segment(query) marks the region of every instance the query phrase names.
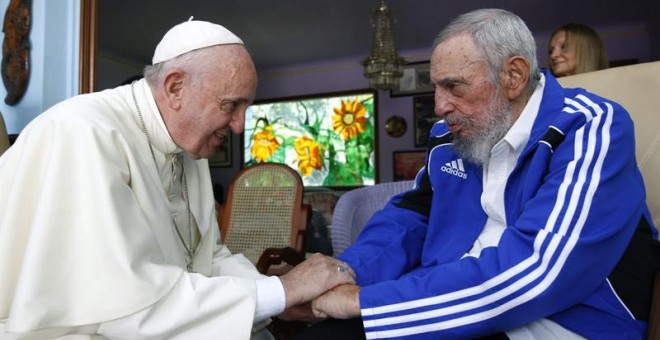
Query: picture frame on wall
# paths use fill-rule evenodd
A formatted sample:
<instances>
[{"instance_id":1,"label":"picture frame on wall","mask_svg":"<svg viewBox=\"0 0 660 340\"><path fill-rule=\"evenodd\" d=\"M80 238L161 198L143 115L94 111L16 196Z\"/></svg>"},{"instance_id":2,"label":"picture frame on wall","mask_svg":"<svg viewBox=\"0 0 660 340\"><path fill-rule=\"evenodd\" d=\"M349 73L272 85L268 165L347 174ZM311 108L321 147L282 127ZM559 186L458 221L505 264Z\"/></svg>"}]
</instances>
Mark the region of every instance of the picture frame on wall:
<instances>
[{"instance_id":1,"label":"picture frame on wall","mask_svg":"<svg viewBox=\"0 0 660 340\"><path fill-rule=\"evenodd\" d=\"M232 150L232 134L230 133L227 137L225 141L216 148L216 152L214 156L208 159L209 166L212 168L220 168L231 167L232 165L231 148Z\"/></svg>"},{"instance_id":2,"label":"picture frame on wall","mask_svg":"<svg viewBox=\"0 0 660 340\"><path fill-rule=\"evenodd\" d=\"M269 162L283 164L298 172L306 188L331 188L346 189L373 185L378 182L377 135L378 92L371 89L359 89L346 91L325 93L258 101L247 107L245 118L245 128L241 142L241 169L256 163Z\"/></svg>"},{"instance_id":3,"label":"picture frame on wall","mask_svg":"<svg viewBox=\"0 0 660 340\"><path fill-rule=\"evenodd\" d=\"M420 169L424 166L426 153L425 150L411 150L407 151L393 151L393 180L396 181L410 180L414 179Z\"/></svg>"},{"instance_id":4,"label":"picture frame on wall","mask_svg":"<svg viewBox=\"0 0 660 340\"><path fill-rule=\"evenodd\" d=\"M421 62L417 62L409 63L404 66L402 78L399 81L399 86L389 92L391 97L407 96L425 94L432 94L434 91L434 87L430 79L430 65L429 61L423 61Z\"/></svg>"},{"instance_id":5,"label":"picture frame on wall","mask_svg":"<svg viewBox=\"0 0 660 340\"><path fill-rule=\"evenodd\" d=\"M427 146L430 131L432 127L440 118L434 113L434 95L428 96L413 97L413 109L414 129L415 147L423 147Z\"/></svg>"}]
</instances>

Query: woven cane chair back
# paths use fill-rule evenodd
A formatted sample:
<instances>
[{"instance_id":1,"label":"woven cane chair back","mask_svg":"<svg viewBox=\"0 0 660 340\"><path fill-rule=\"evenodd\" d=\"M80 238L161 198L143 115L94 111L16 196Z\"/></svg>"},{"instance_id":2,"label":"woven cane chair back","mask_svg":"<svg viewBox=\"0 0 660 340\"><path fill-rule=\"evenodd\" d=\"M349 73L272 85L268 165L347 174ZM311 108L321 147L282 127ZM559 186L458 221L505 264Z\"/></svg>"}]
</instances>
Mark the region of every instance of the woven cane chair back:
<instances>
[{"instance_id":1,"label":"woven cane chair back","mask_svg":"<svg viewBox=\"0 0 660 340\"><path fill-rule=\"evenodd\" d=\"M299 246L303 243L298 240L299 234L303 187L300 176L288 166L272 163L260 163L241 170L230 183L223 214L220 219L224 237L224 242L233 253L241 253L256 265L264 250L268 248L280 248L291 247L302 252Z\"/></svg>"}]
</instances>

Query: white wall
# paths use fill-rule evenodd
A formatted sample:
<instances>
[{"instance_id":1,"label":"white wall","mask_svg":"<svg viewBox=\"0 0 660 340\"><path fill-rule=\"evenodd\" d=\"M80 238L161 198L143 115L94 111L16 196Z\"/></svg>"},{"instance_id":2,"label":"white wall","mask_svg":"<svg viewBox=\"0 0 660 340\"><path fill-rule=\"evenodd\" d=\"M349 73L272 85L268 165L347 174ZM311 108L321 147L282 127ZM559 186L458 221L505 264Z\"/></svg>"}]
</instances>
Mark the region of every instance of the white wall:
<instances>
[{"instance_id":1,"label":"white wall","mask_svg":"<svg viewBox=\"0 0 660 340\"><path fill-rule=\"evenodd\" d=\"M79 29L80 5L79 0L33 0L30 37L30 74L26 93L18 103L12 106L5 104L4 99L7 93L4 85L0 87L0 108L10 134L17 134L35 117L54 104L78 93L79 41ZM0 22L4 22L4 16L10 0L0 0ZM0 33L0 38L4 39L4 33Z\"/></svg>"}]
</instances>

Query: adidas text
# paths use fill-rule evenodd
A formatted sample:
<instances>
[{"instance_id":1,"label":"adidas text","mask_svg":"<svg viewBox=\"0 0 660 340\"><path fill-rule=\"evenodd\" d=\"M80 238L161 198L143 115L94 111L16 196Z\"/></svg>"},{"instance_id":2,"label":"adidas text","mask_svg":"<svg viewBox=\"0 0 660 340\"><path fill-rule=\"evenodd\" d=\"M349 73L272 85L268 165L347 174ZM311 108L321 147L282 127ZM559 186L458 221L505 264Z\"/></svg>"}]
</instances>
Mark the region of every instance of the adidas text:
<instances>
[{"instance_id":1,"label":"adidas text","mask_svg":"<svg viewBox=\"0 0 660 340\"><path fill-rule=\"evenodd\" d=\"M467 175L464 171L464 169L462 159L458 159L458 160L446 163L446 164L441 167L442 171L458 177L460 178L467 179Z\"/></svg>"}]
</instances>

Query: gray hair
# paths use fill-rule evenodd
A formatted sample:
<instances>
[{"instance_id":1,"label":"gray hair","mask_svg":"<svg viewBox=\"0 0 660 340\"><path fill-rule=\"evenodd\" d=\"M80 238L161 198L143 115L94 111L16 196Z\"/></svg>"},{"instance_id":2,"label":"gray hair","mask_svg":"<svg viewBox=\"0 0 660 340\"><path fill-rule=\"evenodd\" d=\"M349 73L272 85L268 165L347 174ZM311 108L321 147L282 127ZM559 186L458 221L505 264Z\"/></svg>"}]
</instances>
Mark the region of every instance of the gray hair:
<instances>
[{"instance_id":1,"label":"gray hair","mask_svg":"<svg viewBox=\"0 0 660 340\"><path fill-rule=\"evenodd\" d=\"M438 45L452 38L466 33L471 36L477 48L483 55L489 65L491 81L499 87L500 72L506 60L514 56L522 56L530 63L530 79L528 85L528 89L530 93L534 91L540 79L540 74L536 54L536 44L532 34L522 19L508 11L500 9L481 9L463 14L451 21L449 25L438 34L433 44L433 50Z\"/></svg>"},{"instance_id":2,"label":"gray hair","mask_svg":"<svg viewBox=\"0 0 660 340\"><path fill-rule=\"evenodd\" d=\"M163 81L166 74L173 69L180 69L188 73L192 73L194 74L200 70L205 61L207 62L218 56L213 54L212 48L201 48L183 54L171 59L152 65L145 66L144 71L144 77L147 82L152 88ZM201 81L200 77L192 77L192 79Z\"/></svg>"}]
</instances>

